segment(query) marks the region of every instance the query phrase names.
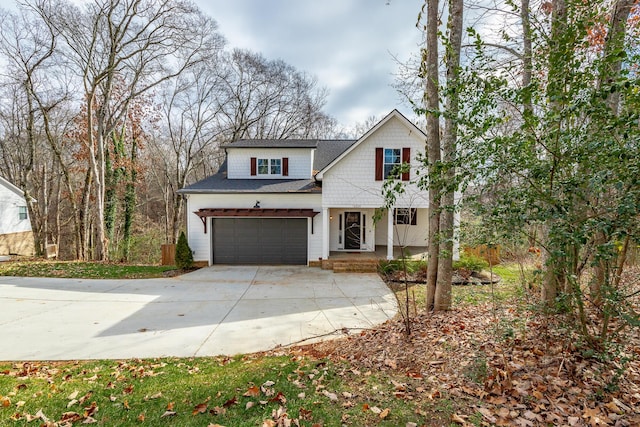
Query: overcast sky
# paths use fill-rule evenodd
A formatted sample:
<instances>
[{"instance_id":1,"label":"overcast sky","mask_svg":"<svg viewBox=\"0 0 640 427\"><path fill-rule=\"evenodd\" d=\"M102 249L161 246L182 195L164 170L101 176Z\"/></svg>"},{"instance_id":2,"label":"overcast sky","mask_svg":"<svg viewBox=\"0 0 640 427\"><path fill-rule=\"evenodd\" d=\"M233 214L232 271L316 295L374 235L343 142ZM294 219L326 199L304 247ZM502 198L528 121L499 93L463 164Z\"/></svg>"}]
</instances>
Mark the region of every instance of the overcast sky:
<instances>
[{"instance_id":1,"label":"overcast sky","mask_svg":"<svg viewBox=\"0 0 640 427\"><path fill-rule=\"evenodd\" d=\"M320 85L330 90L325 111L337 119L340 124L349 127L358 122L364 122L370 115L381 116L396 108L410 118L411 111L391 85L398 68L393 56L404 62L418 50L421 36L414 24L424 0L195 0L201 9L217 21L221 33L226 37L229 47L247 48L262 53L267 59L281 59L300 70L316 76Z\"/></svg>"}]
</instances>

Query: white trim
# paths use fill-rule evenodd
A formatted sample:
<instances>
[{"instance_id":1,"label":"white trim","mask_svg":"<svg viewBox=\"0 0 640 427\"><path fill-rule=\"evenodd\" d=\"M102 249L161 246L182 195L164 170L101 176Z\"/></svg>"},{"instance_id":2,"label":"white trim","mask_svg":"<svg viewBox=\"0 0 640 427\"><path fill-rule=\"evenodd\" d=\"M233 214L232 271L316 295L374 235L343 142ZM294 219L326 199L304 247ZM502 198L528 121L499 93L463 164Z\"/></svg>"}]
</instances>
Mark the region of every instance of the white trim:
<instances>
[{"instance_id":1,"label":"white trim","mask_svg":"<svg viewBox=\"0 0 640 427\"><path fill-rule=\"evenodd\" d=\"M387 212L387 257L386 255L387 260L393 260L393 245L394 241L393 236L393 226L394 220L393 215L393 208L389 208Z\"/></svg>"},{"instance_id":2,"label":"white trim","mask_svg":"<svg viewBox=\"0 0 640 427\"><path fill-rule=\"evenodd\" d=\"M322 229L323 234L322 237L322 259L329 259L330 247L329 233L330 228L329 221L330 221L329 208L322 208L322 214L323 218Z\"/></svg>"},{"instance_id":3,"label":"white trim","mask_svg":"<svg viewBox=\"0 0 640 427\"><path fill-rule=\"evenodd\" d=\"M0 184L4 185L6 188L13 192L20 197L24 197L24 192L19 188L13 184L11 182L0 176Z\"/></svg>"}]
</instances>

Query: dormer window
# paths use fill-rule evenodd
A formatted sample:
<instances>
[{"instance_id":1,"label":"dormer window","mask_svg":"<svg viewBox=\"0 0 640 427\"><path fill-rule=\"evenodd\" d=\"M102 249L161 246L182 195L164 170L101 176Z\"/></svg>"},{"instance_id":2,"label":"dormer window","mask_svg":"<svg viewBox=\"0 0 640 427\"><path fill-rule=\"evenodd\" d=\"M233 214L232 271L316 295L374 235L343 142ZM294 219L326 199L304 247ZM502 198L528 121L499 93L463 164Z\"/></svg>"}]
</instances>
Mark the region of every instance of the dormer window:
<instances>
[{"instance_id":1,"label":"dormer window","mask_svg":"<svg viewBox=\"0 0 640 427\"><path fill-rule=\"evenodd\" d=\"M259 158L251 157L251 175L266 176L288 176L288 158Z\"/></svg>"}]
</instances>

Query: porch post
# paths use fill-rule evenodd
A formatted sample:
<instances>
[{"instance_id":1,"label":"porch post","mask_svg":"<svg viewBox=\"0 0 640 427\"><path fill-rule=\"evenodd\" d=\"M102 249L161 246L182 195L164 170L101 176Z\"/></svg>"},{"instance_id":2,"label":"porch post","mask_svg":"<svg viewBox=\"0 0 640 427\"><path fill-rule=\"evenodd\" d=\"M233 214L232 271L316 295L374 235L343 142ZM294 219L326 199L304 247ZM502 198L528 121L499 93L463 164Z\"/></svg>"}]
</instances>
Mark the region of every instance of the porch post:
<instances>
[{"instance_id":1,"label":"porch post","mask_svg":"<svg viewBox=\"0 0 640 427\"><path fill-rule=\"evenodd\" d=\"M323 207L322 212L322 258L326 260L329 256L329 244L330 222L329 209Z\"/></svg>"},{"instance_id":2,"label":"porch post","mask_svg":"<svg viewBox=\"0 0 640 427\"><path fill-rule=\"evenodd\" d=\"M387 260L392 260L393 258L393 209L389 208L387 212L388 219L387 224Z\"/></svg>"}]
</instances>

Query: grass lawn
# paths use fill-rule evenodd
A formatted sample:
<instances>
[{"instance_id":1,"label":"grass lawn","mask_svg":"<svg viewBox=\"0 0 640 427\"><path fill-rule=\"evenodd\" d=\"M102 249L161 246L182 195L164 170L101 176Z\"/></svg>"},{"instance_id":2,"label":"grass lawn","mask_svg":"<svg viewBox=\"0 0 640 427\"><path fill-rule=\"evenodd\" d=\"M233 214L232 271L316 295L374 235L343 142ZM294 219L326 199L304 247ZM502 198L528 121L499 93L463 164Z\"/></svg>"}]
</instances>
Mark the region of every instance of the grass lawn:
<instances>
[{"instance_id":1,"label":"grass lawn","mask_svg":"<svg viewBox=\"0 0 640 427\"><path fill-rule=\"evenodd\" d=\"M428 424L428 419L420 413L420 405L413 400L411 378L394 378L374 372L363 372L325 360L287 355L283 356L249 356L232 358L164 359L145 360L0 364L0 425L44 425L48 421L61 423L67 420L76 425L87 422L108 426L129 425L162 426L263 426L287 425L285 419L297 419L302 426L340 426L343 422L349 425L405 426L408 421L419 425ZM450 419L453 402L438 402L444 420Z\"/></svg>"},{"instance_id":2,"label":"grass lawn","mask_svg":"<svg viewBox=\"0 0 640 427\"><path fill-rule=\"evenodd\" d=\"M175 266L141 265L133 265L117 263L93 262L67 261L57 261L29 260L27 261L10 261L0 263L0 276L50 277L71 278L104 279L133 279L154 278L163 277L167 271L175 270Z\"/></svg>"},{"instance_id":3,"label":"grass lawn","mask_svg":"<svg viewBox=\"0 0 640 427\"><path fill-rule=\"evenodd\" d=\"M453 306L475 305L490 302L501 303L516 297L524 296L525 288L523 285L522 274L525 273L525 282L529 281L533 273L529 270L521 271L519 265L514 263L508 263L493 267L493 273L501 276L501 281L495 284L475 285L454 285L452 288L452 296ZM426 288L424 284L415 284L411 283L409 286L409 303L412 314L423 309L425 305ZM404 307L406 303L406 296L403 283L394 283L390 285L396 292L400 305Z\"/></svg>"}]
</instances>

